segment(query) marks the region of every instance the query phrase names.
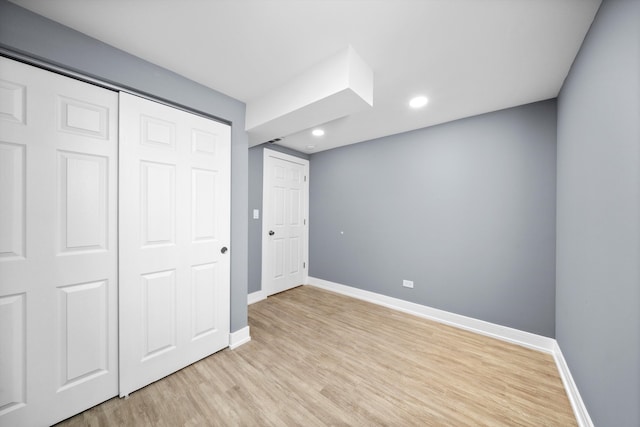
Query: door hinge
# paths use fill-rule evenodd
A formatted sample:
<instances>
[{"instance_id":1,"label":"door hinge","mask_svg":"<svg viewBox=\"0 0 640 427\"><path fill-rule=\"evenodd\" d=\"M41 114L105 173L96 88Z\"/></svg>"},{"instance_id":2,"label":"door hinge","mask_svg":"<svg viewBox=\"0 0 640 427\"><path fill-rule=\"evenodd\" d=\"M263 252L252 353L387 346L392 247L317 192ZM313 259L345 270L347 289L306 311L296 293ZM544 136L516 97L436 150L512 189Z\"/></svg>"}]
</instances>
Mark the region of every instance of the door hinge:
<instances>
[{"instance_id":1,"label":"door hinge","mask_svg":"<svg viewBox=\"0 0 640 427\"><path fill-rule=\"evenodd\" d=\"M304 176L304 182L308 181L307 180L307 176Z\"/></svg>"},{"instance_id":2,"label":"door hinge","mask_svg":"<svg viewBox=\"0 0 640 427\"><path fill-rule=\"evenodd\" d=\"M303 219L303 225L306 225L306 219Z\"/></svg>"},{"instance_id":3,"label":"door hinge","mask_svg":"<svg viewBox=\"0 0 640 427\"><path fill-rule=\"evenodd\" d=\"M306 268L306 262L303 262L303 268Z\"/></svg>"}]
</instances>

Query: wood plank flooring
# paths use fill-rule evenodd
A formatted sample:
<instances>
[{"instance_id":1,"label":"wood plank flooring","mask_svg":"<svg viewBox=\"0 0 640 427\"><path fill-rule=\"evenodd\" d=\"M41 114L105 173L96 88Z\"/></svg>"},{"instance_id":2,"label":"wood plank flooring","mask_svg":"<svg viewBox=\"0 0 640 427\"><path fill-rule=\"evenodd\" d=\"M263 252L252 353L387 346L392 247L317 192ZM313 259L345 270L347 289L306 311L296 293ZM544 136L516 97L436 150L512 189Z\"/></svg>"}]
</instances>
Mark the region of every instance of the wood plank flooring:
<instances>
[{"instance_id":1,"label":"wood plank flooring","mask_svg":"<svg viewBox=\"0 0 640 427\"><path fill-rule=\"evenodd\" d=\"M575 426L576 422L552 356L311 287L303 286L277 295L248 307L252 341L232 351L226 349L134 393L127 400L115 398L63 422L61 426L347 426Z\"/></svg>"}]
</instances>

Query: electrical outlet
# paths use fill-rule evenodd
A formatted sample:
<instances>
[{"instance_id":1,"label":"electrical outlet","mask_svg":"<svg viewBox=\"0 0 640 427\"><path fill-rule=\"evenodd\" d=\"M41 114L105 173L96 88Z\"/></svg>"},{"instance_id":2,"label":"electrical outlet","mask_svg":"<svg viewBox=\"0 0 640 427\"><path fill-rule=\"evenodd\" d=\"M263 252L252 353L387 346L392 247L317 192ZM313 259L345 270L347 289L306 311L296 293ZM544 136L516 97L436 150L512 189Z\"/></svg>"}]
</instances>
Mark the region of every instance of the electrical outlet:
<instances>
[{"instance_id":1,"label":"electrical outlet","mask_svg":"<svg viewBox=\"0 0 640 427\"><path fill-rule=\"evenodd\" d=\"M409 280L403 280L402 284L404 288L405 287L410 288L414 288L414 282Z\"/></svg>"}]
</instances>

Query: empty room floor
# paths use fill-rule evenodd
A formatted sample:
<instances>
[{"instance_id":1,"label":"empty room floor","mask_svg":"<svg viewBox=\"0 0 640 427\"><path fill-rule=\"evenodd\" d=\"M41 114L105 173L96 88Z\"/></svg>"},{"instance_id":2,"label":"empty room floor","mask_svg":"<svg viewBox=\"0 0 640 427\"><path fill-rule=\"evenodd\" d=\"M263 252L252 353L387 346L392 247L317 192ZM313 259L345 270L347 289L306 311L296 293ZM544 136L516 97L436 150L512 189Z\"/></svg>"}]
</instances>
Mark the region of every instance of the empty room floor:
<instances>
[{"instance_id":1,"label":"empty room floor","mask_svg":"<svg viewBox=\"0 0 640 427\"><path fill-rule=\"evenodd\" d=\"M114 398L59 424L63 426L110 425L197 426L201 425L240 426L369 426L376 425L399 426L573 426L576 422L552 356L309 286L301 286L249 306L249 319L252 341L234 350L226 349L134 393L127 399Z\"/></svg>"}]
</instances>

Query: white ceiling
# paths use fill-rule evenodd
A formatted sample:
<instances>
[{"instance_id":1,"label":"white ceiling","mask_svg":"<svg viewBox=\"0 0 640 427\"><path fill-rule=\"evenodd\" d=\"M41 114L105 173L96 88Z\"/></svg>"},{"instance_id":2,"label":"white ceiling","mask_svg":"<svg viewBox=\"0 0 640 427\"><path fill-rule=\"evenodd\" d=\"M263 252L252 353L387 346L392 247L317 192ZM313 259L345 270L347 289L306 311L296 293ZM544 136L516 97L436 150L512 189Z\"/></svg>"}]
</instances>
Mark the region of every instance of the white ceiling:
<instances>
[{"instance_id":1,"label":"white ceiling","mask_svg":"<svg viewBox=\"0 0 640 427\"><path fill-rule=\"evenodd\" d=\"M523 104L556 97L596 12L601 0L54 0L11 0L17 4L246 103L272 92L315 64L351 45L374 72L374 107L325 124L325 135L319 138L311 136L309 129L286 137L279 144L307 152L315 152ZM429 97L430 103L422 110L409 110L408 99L418 93Z\"/></svg>"}]
</instances>

